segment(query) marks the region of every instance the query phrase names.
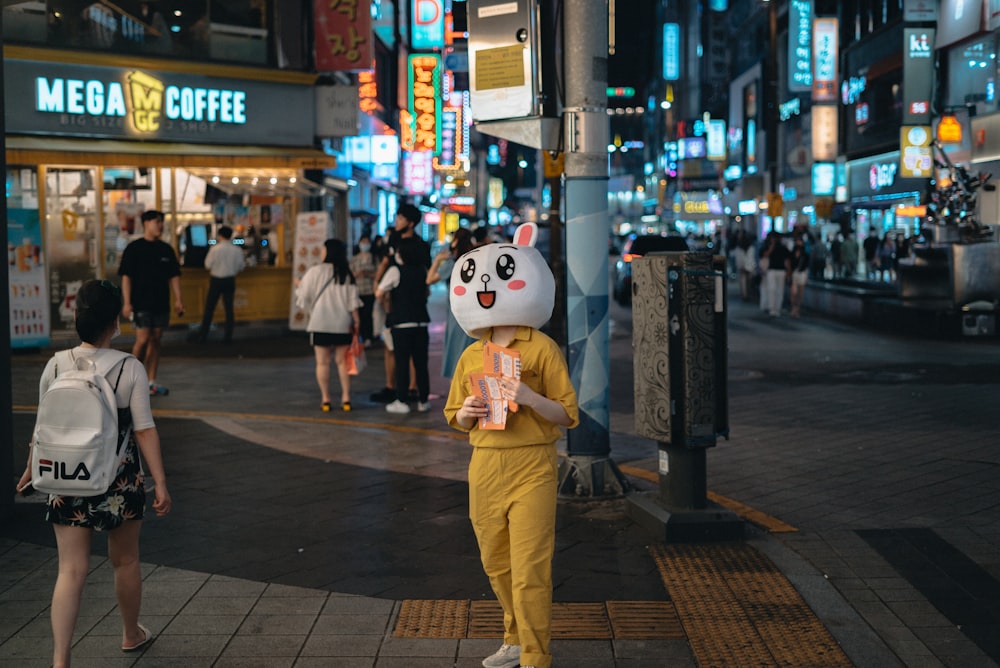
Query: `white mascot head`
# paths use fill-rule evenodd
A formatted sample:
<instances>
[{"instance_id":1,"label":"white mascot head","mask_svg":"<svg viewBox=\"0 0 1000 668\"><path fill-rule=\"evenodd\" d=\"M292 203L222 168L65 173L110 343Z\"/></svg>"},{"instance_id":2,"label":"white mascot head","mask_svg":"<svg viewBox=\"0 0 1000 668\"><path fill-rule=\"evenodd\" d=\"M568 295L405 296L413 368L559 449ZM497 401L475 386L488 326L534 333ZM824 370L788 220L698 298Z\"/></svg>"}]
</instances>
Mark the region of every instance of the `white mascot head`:
<instances>
[{"instance_id":1,"label":"white mascot head","mask_svg":"<svg viewBox=\"0 0 1000 668\"><path fill-rule=\"evenodd\" d=\"M482 246L465 253L456 262L450 278L450 306L459 325L472 337L481 338L491 328L497 326L527 326L538 329L550 319L554 305L555 291L554 277L544 259L534 246L539 228L533 223L524 223L515 230L514 243L495 243Z\"/></svg>"}]
</instances>

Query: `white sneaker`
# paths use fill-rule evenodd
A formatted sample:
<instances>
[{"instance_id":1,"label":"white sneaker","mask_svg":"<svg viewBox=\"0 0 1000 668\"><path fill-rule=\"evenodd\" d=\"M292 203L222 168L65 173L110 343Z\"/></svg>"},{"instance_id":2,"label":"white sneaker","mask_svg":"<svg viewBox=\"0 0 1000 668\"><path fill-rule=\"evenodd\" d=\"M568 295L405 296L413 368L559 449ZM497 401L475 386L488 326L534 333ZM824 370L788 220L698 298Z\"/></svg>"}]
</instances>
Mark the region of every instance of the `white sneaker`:
<instances>
[{"instance_id":1,"label":"white sneaker","mask_svg":"<svg viewBox=\"0 0 1000 668\"><path fill-rule=\"evenodd\" d=\"M483 668L518 668L520 661L521 647L518 645L502 644L497 652L482 661Z\"/></svg>"},{"instance_id":2,"label":"white sneaker","mask_svg":"<svg viewBox=\"0 0 1000 668\"><path fill-rule=\"evenodd\" d=\"M429 401L427 402L417 402L417 412L428 412L430 409L430 405Z\"/></svg>"},{"instance_id":3,"label":"white sneaker","mask_svg":"<svg viewBox=\"0 0 1000 668\"><path fill-rule=\"evenodd\" d=\"M406 404L397 399L390 403L386 405L386 411L391 413L398 414L407 414L411 412L410 406Z\"/></svg>"}]
</instances>

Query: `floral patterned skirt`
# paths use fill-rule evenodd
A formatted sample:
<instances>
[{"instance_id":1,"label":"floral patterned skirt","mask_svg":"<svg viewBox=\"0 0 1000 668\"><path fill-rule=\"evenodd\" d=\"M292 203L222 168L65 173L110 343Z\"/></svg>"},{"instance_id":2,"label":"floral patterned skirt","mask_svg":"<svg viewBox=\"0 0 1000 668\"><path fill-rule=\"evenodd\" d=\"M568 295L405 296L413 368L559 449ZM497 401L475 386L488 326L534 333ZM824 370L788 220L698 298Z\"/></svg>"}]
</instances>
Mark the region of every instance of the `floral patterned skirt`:
<instances>
[{"instance_id":1,"label":"floral patterned skirt","mask_svg":"<svg viewBox=\"0 0 1000 668\"><path fill-rule=\"evenodd\" d=\"M109 531L118 527L126 520L143 520L146 499L143 473L134 437L130 437L125 449L125 456L117 471L116 478L108 490L103 494L87 497L62 496L50 494L47 502L46 519L49 523L90 528L96 531Z\"/></svg>"}]
</instances>

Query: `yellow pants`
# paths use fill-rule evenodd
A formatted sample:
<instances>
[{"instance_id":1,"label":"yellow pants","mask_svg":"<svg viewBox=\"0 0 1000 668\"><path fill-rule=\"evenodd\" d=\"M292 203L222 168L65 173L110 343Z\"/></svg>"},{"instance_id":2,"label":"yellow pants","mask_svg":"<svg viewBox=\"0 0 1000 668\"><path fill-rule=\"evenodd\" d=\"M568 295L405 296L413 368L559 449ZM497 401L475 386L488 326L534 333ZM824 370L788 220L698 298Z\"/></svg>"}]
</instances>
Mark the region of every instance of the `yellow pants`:
<instances>
[{"instance_id":1,"label":"yellow pants","mask_svg":"<svg viewBox=\"0 0 1000 668\"><path fill-rule=\"evenodd\" d=\"M557 452L554 444L512 448L474 447L469 470L470 516L480 549L483 566L504 612L505 643L521 646L521 665L550 668L552 660L549 651L551 630L552 594L551 563L553 559L557 486Z\"/></svg>"}]
</instances>

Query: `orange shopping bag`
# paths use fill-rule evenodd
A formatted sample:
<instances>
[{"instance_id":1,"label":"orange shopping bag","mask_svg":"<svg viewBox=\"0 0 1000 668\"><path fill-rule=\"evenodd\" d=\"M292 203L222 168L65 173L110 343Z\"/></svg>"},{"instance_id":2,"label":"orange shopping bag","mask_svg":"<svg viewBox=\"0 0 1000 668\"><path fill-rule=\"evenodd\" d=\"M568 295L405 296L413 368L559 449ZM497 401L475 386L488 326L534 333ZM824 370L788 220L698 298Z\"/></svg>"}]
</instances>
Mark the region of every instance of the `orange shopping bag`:
<instances>
[{"instance_id":1,"label":"orange shopping bag","mask_svg":"<svg viewBox=\"0 0 1000 668\"><path fill-rule=\"evenodd\" d=\"M358 375L367 366L367 362L365 350L357 335L355 335L348 349L346 358L348 371L349 375Z\"/></svg>"}]
</instances>

